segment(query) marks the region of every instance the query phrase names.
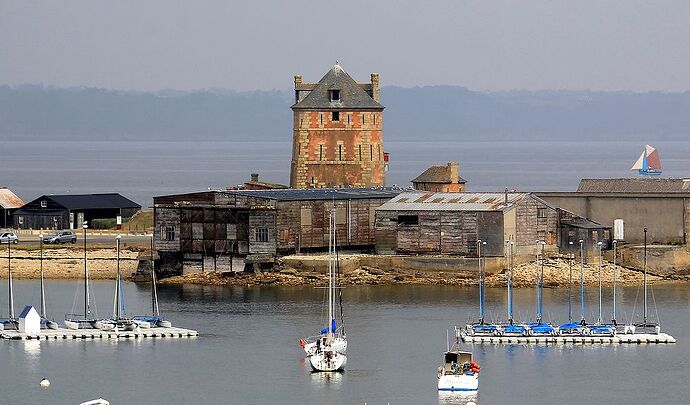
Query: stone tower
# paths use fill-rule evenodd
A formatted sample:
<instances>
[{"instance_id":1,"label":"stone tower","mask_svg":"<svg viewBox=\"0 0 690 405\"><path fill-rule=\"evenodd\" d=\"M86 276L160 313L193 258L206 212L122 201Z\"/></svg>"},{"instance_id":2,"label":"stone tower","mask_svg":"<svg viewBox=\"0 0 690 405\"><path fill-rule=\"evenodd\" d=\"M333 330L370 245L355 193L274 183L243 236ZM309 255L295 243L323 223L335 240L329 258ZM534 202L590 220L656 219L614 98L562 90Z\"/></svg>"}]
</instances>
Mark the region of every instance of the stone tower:
<instances>
[{"instance_id":1,"label":"stone tower","mask_svg":"<svg viewBox=\"0 0 690 405\"><path fill-rule=\"evenodd\" d=\"M384 108L379 102L379 74L371 73L371 83L357 83L336 63L318 83L303 83L300 74L294 77L295 97L295 104L291 107L294 113L293 130L293 144L290 185L293 188L351 187L369 187L385 185L383 140L382 135L382 115Z\"/></svg>"}]
</instances>

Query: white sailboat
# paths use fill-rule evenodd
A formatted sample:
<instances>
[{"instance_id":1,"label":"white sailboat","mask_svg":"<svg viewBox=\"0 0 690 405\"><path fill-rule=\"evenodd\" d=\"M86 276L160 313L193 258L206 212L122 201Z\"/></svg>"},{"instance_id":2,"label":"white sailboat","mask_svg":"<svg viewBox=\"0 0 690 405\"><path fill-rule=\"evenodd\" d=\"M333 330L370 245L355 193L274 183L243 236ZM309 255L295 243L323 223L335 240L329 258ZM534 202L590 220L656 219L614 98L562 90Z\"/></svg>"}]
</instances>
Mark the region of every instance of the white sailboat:
<instances>
[{"instance_id":1,"label":"white sailboat","mask_svg":"<svg viewBox=\"0 0 690 405\"><path fill-rule=\"evenodd\" d=\"M18 321L15 316L14 306L13 287L12 277L11 262L11 243L9 239L7 242L7 249L8 253L7 257L8 265L8 318L4 319L0 319L0 330L7 330L11 329L14 330L18 330Z\"/></svg>"},{"instance_id":2,"label":"white sailboat","mask_svg":"<svg viewBox=\"0 0 690 405\"><path fill-rule=\"evenodd\" d=\"M114 299L113 306L113 314L111 319L98 320L95 324L96 327L103 330L118 330L131 331L135 329L137 325L133 320L124 316L125 308L124 292L122 286L122 279L120 269L120 245L121 235L116 235L116 278Z\"/></svg>"},{"instance_id":3,"label":"white sailboat","mask_svg":"<svg viewBox=\"0 0 690 405\"><path fill-rule=\"evenodd\" d=\"M93 317L91 311L91 305L89 285L88 268L86 242L86 234L88 227L87 223L85 220L83 224L84 236L84 311L83 316L80 314L66 314L64 324L67 329L77 330L78 329L91 329L98 328L96 324L98 320Z\"/></svg>"},{"instance_id":4,"label":"white sailboat","mask_svg":"<svg viewBox=\"0 0 690 405\"><path fill-rule=\"evenodd\" d=\"M339 371L343 370L347 362L347 358L345 354L347 347L347 343L342 324L338 329L335 314L335 279L337 267L335 222L334 211L329 214L329 250L328 273L328 315L326 328L321 330L322 334L308 349L306 344L301 341L303 347L309 356L310 365L314 371L326 372L331 371Z\"/></svg>"},{"instance_id":5,"label":"white sailboat","mask_svg":"<svg viewBox=\"0 0 690 405\"><path fill-rule=\"evenodd\" d=\"M134 322L138 324L142 328L148 328L157 327L168 328L172 327L172 322L161 317L160 314L157 293L157 280L155 272L154 247L153 246L153 235L151 238L151 270L152 314L151 316L137 316L133 317Z\"/></svg>"},{"instance_id":6,"label":"white sailboat","mask_svg":"<svg viewBox=\"0 0 690 405\"><path fill-rule=\"evenodd\" d=\"M58 323L52 320L47 319L46 316L47 313L46 308L45 290L44 283L43 258L43 235L40 235L40 300L40 305L41 329L51 329L55 330L58 329Z\"/></svg>"}]
</instances>

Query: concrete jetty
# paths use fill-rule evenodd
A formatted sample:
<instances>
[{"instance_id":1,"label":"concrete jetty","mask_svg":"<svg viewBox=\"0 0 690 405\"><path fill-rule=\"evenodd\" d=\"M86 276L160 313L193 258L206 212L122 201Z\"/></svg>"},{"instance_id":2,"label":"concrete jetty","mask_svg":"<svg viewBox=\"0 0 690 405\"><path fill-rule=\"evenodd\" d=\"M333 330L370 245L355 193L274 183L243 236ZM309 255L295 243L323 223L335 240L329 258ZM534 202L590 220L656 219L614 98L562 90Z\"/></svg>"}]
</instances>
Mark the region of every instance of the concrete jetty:
<instances>
[{"instance_id":1,"label":"concrete jetty","mask_svg":"<svg viewBox=\"0 0 690 405\"><path fill-rule=\"evenodd\" d=\"M37 333L28 334L14 330L5 330L0 332L0 338L10 340L70 340L77 339L100 340L108 340L164 338L191 338L198 337L198 332L194 330L181 328L171 327L167 328L161 327L155 327L157 328L143 329L137 332L131 331L105 331L98 329L83 329L75 330L62 328L54 329L44 329Z\"/></svg>"},{"instance_id":2,"label":"concrete jetty","mask_svg":"<svg viewBox=\"0 0 690 405\"><path fill-rule=\"evenodd\" d=\"M624 334L612 336L507 336L471 336L461 332L460 339L464 342L468 343L487 344L542 344L546 345L579 344L669 344L676 343L676 339L672 336L666 333L652 334Z\"/></svg>"}]
</instances>

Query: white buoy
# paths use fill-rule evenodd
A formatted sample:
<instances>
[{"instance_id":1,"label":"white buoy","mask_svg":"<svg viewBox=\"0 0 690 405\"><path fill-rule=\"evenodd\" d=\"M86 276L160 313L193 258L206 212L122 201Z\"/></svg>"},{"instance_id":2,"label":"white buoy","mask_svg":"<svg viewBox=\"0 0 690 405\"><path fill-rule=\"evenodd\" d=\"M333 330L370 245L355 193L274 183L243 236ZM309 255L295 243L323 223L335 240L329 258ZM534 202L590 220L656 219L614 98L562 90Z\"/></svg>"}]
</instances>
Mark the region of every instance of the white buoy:
<instances>
[{"instance_id":1,"label":"white buoy","mask_svg":"<svg viewBox=\"0 0 690 405\"><path fill-rule=\"evenodd\" d=\"M40 381L39 385L44 388L46 388L50 386L50 381L48 379L44 378Z\"/></svg>"}]
</instances>

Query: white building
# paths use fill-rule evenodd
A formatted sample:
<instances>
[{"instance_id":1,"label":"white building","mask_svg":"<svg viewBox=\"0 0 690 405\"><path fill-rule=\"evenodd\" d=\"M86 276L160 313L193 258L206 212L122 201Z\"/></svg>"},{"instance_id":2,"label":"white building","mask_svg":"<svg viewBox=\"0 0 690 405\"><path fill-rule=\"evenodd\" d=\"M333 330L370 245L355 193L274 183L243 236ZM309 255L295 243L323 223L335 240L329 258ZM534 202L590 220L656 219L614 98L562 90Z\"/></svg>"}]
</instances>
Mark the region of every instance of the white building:
<instances>
[{"instance_id":1,"label":"white building","mask_svg":"<svg viewBox=\"0 0 690 405\"><path fill-rule=\"evenodd\" d=\"M19 332L30 334L36 334L40 332L40 324L41 320L40 316L33 306L26 306L23 310L19 316Z\"/></svg>"}]
</instances>

